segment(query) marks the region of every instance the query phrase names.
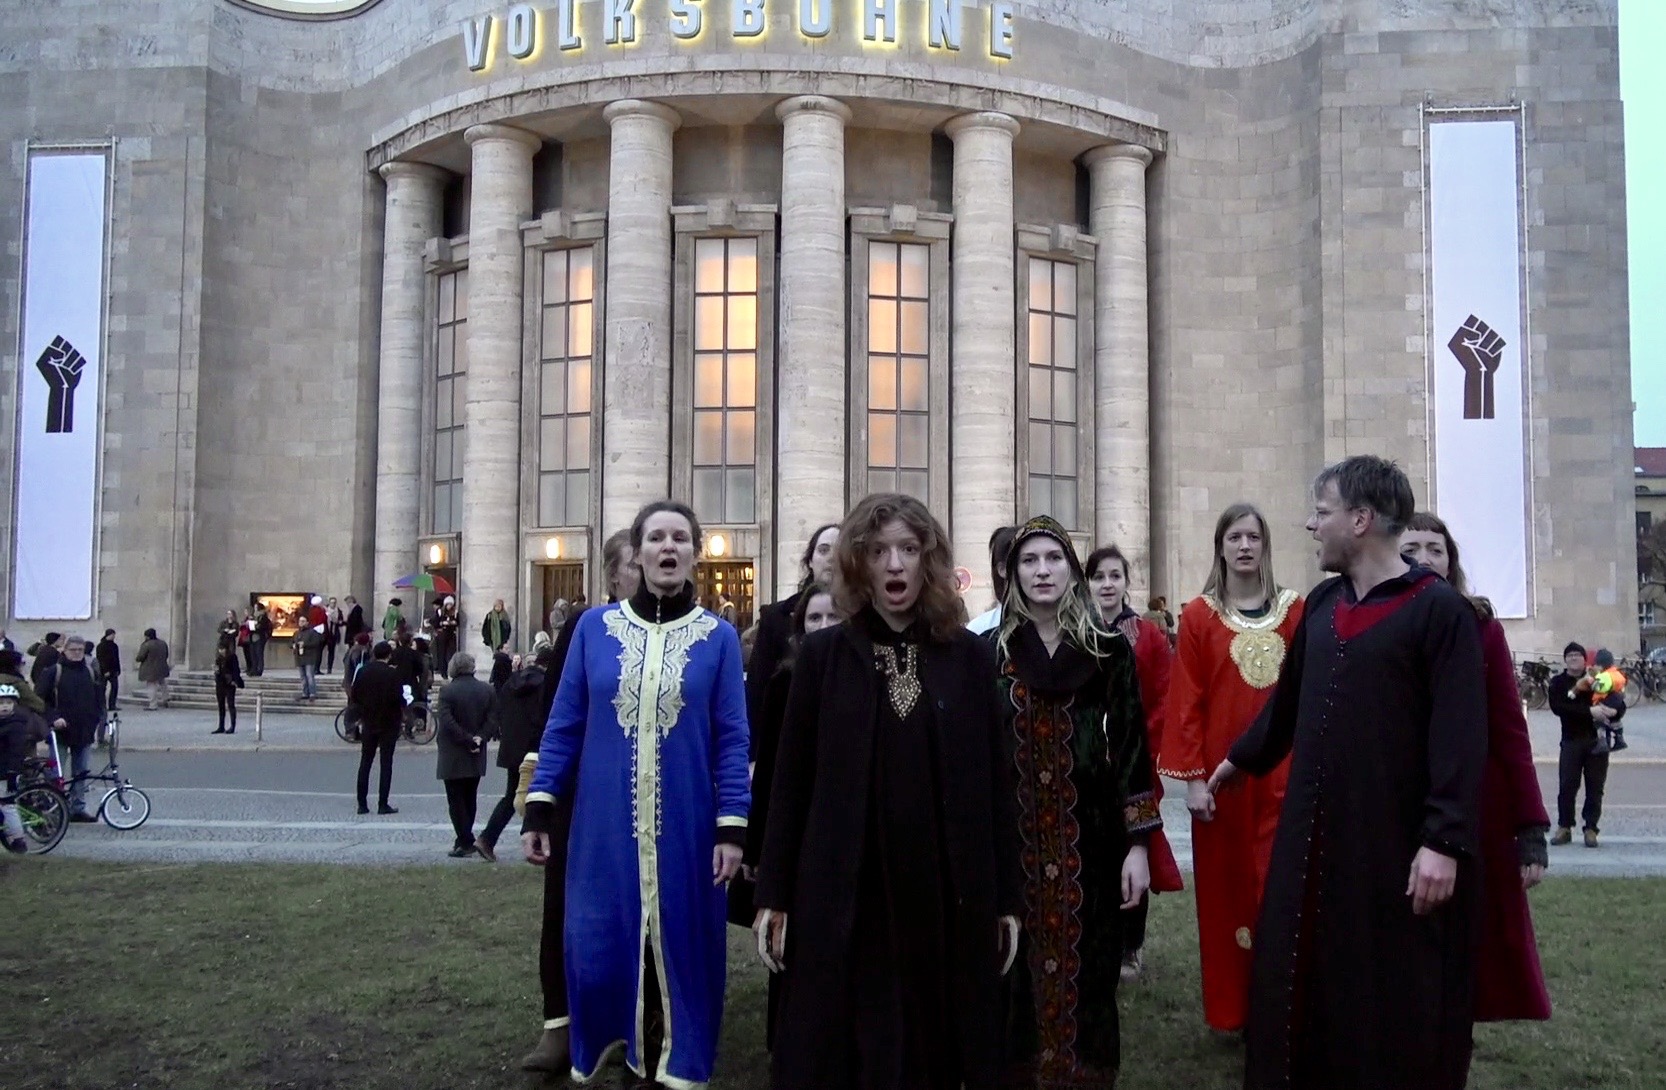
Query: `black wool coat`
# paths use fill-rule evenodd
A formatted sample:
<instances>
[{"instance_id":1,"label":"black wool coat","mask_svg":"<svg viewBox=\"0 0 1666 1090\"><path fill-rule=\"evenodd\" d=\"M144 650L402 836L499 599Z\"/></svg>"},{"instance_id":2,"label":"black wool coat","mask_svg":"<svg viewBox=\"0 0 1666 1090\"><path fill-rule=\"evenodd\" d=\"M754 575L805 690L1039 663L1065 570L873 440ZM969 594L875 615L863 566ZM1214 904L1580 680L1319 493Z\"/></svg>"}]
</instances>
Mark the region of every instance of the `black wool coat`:
<instances>
[{"instance_id":1,"label":"black wool coat","mask_svg":"<svg viewBox=\"0 0 1666 1090\"><path fill-rule=\"evenodd\" d=\"M764 712L764 695L788 650L791 635L793 614L801 598L801 592L764 607L759 611L752 653L747 664L745 681L749 722L758 724ZM751 738L751 760L757 761L758 734L755 728Z\"/></svg>"},{"instance_id":2,"label":"black wool coat","mask_svg":"<svg viewBox=\"0 0 1666 1090\"><path fill-rule=\"evenodd\" d=\"M874 665L872 641L855 622L808 635L797 656L777 756L755 903L789 914L785 993L776 1031L772 1085L778 1090L829 1090L827 1072L848 1069L854 1013L850 1004L849 957L866 832L881 681ZM1012 753L999 721L994 652L988 643L961 629L946 642L922 645L919 675L935 733L949 912L946 944L952 1011L967 1090L989 1090L997 1084L1000 1042L998 918L1022 915L1023 899Z\"/></svg>"},{"instance_id":3,"label":"black wool coat","mask_svg":"<svg viewBox=\"0 0 1666 1090\"><path fill-rule=\"evenodd\" d=\"M538 750L547 719L542 704L542 690L545 679L545 670L535 665L513 672L498 695L498 724L501 732L496 764L501 768L517 770L527 754Z\"/></svg>"},{"instance_id":4,"label":"black wool coat","mask_svg":"<svg viewBox=\"0 0 1666 1090\"><path fill-rule=\"evenodd\" d=\"M435 701L437 758L436 779L479 779L485 774L487 767L486 741L496 736L496 694L490 685L470 675L454 678L441 688ZM471 752L472 738L479 736L483 741L478 750Z\"/></svg>"},{"instance_id":5,"label":"black wool coat","mask_svg":"<svg viewBox=\"0 0 1666 1090\"><path fill-rule=\"evenodd\" d=\"M404 710L406 706L404 692L406 683L397 670L386 661L373 659L366 662L358 673L350 692L349 703L359 711L364 731L378 733L396 733L401 729Z\"/></svg>"}]
</instances>

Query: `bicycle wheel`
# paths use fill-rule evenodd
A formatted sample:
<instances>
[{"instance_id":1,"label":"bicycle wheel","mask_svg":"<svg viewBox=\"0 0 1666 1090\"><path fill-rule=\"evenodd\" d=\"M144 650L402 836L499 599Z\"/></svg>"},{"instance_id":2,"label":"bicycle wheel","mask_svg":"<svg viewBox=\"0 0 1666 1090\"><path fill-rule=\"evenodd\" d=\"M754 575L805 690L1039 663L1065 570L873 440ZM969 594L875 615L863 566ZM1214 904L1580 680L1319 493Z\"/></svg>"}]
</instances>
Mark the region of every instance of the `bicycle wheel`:
<instances>
[{"instance_id":1,"label":"bicycle wheel","mask_svg":"<svg viewBox=\"0 0 1666 1090\"><path fill-rule=\"evenodd\" d=\"M111 828L123 831L135 830L150 817L151 803L147 794L140 789L124 782L107 792L100 805L99 814Z\"/></svg>"},{"instance_id":2,"label":"bicycle wheel","mask_svg":"<svg viewBox=\"0 0 1666 1090\"><path fill-rule=\"evenodd\" d=\"M15 800L29 846L29 854L44 854L56 847L65 835L69 821L69 808L65 796L56 789L44 784L36 784L20 791Z\"/></svg>"},{"instance_id":3,"label":"bicycle wheel","mask_svg":"<svg viewBox=\"0 0 1666 1090\"><path fill-rule=\"evenodd\" d=\"M334 720L334 729L340 739L351 744L357 744L360 740L358 717L353 707L349 705L338 712Z\"/></svg>"},{"instance_id":4,"label":"bicycle wheel","mask_svg":"<svg viewBox=\"0 0 1666 1090\"><path fill-rule=\"evenodd\" d=\"M405 721L410 740L416 745L426 745L432 742L435 736L436 728L428 707L428 705L410 705L405 711Z\"/></svg>"}]
</instances>

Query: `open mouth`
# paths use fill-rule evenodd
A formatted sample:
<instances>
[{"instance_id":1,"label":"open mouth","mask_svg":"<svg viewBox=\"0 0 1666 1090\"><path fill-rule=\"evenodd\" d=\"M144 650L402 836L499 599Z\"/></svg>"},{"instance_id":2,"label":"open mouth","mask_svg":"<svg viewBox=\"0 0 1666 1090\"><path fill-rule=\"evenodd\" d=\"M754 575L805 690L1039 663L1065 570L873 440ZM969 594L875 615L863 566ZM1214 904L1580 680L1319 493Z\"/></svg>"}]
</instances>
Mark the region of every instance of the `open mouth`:
<instances>
[{"instance_id":1,"label":"open mouth","mask_svg":"<svg viewBox=\"0 0 1666 1090\"><path fill-rule=\"evenodd\" d=\"M908 586L907 581L902 579L889 579L884 583L884 588L887 595L895 597L900 597L907 593Z\"/></svg>"}]
</instances>

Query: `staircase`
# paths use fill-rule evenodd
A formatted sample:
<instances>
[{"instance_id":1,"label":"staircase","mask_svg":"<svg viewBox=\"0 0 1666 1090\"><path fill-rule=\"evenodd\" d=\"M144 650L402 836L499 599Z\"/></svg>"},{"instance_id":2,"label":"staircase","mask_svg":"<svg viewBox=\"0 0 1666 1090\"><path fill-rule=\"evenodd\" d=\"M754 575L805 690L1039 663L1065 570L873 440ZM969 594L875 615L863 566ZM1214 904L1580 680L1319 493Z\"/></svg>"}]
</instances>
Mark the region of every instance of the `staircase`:
<instances>
[{"instance_id":1,"label":"staircase","mask_svg":"<svg viewBox=\"0 0 1666 1090\"><path fill-rule=\"evenodd\" d=\"M318 696L314 702L299 701L300 684L299 673L293 667L274 671L270 669L260 677L245 677L246 688L238 692L239 712L252 716L257 693L260 697L264 713L299 713L333 717L345 704L345 696L341 687L341 664L338 658L337 673L320 675L317 682ZM204 670L175 670L169 678L169 706L179 708L216 710L215 684L212 672Z\"/></svg>"}]
</instances>

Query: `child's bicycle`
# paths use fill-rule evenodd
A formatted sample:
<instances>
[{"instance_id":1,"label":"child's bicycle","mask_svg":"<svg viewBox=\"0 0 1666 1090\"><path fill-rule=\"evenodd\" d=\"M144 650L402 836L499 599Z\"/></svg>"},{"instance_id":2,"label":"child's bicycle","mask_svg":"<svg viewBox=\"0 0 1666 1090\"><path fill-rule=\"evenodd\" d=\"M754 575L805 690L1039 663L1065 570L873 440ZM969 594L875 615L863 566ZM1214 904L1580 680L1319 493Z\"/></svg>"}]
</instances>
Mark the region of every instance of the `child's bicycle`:
<instances>
[{"instance_id":1,"label":"child's bicycle","mask_svg":"<svg viewBox=\"0 0 1666 1090\"><path fill-rule=\"evenodd\" d=\"M19 789L7 805L15 807L22 827L26 850L30 854L43 854L49 852L61 842L67 830L70 812L67 800L62 792L47 782L21 783Z\"/></svg>"},{"instance_id":2,"label":"child's bicycle","mask_svg":"<svg viewBox=\"0 0 1666 1090\"><path fill-rule=\"evenodd\" d=\"M43 782L66 797L77 784L96 782L110 785L93 812L112 828L124 831L136 829L149 818L151 810L151 801L144 791L132 785L120 772L118 763L120 724L119 712L110 712L108 724L108 746L105 767L98 772L87 772L65 779L56 733L50 735L51 756L49 762L36 762L35 775L26 774L21 787Z\"/></svg>"}]
</instances>

